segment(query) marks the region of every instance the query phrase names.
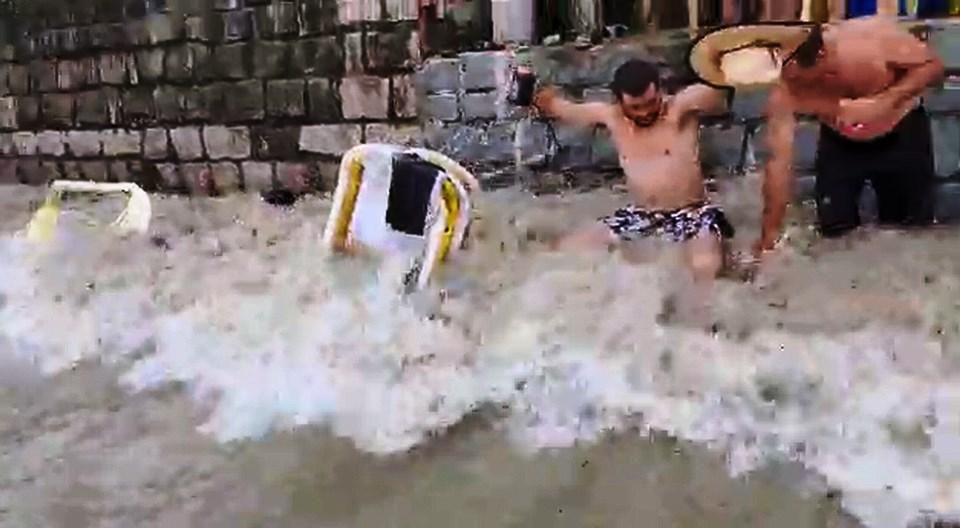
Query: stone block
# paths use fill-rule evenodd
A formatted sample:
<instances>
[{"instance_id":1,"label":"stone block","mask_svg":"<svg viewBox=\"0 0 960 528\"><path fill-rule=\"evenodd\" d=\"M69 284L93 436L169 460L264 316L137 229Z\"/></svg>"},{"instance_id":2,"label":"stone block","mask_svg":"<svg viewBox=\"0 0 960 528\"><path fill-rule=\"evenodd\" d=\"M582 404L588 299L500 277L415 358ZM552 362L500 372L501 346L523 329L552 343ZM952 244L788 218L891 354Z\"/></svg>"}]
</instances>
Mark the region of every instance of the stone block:
<instances>
[{"instance_id":1,"label":"stone block","mask_svg":"<svg viewBox=\"0 0 960 528\"><path fill-rule=\"evenodd\" d=\"M941 113L956 113L960 112L960 85L949 83L942 87L929 90L924 94L924 105L930 112Z\"/></svg>"},{"instance_id":2,"label":"stone block","mask_svg":"<svg viewBox=\"0 0 960 528\"><path fill-rule=\"evenodd\" d=\"M559 124L555 124L557 146L556 155L553 161L559 168L576 168L589 166L592 161L592 148L594 132L592 129Z\"/></svg>"},{"instance_id":3,"label":"stone block","mask_svg":"<svg viewBox=\"0 0 960 528\"><path fill-rule=\"evenodd\" d=\"M356 32L345 35L344 40L344 48L345 74L349 76L362 74L365 70L363 48L363 33Z\"/></svg>"},{"instance_id":4,"label":"stone block","mask_svg":"<svg viewBox=\"0 0 960 528\"><path fill-rule=\"evenodd\" d=\"M746 129L740 124L727 127L702 127L700 131L700 139L701 163L709 170L727 170L735 172L743 170L745 154L744 150Z\"/></svg>"},{"instance_id":5,"label":"stone block","mask_svg":"<svg viewBox=\"0 0 960 528\"><path fill-rule=\"evenodd\" d=\"M297 156L299 148L300 127L287 127L277 128L265 126L259 126L252 129L252 139L254 154L257 159L291 159Z\"/></svg>"},{"instance_id":6,"label":"stone block","mask_svg":"<svg viewBox=\"0 0 960 528\"><path fill-rule=\"evenodd\" d=\"M256 41L251 44L252 48L252 75L259 78L273 78L286 76L291 67L290 63L291 59L291 47L287 42L277 41L273 42L269 41Z\"/></svg>"},{"instance_id":7,"label":"stone block","mask_svg":"<svg viewBox=\"0 0 960 528\"><path fill-rule=\"evenodd\" d=\"M392 78L392 101L393 115L399 118L411 118L417 116L417 106L418 108L417 93L413 75L403 75Z\"/></svg>"},{"instance_id":8,"label":"stone block","mask_svg":"<svg viewBox=\"0 0 960 528\"><path fill-rule=\"evenodd\" d=\"M308 93L309 116L313 121L320 122L335 122L341 120L343 116L339 92L338 87L329 80L320 78L308 79L307 85Z\"/></svg>"},{"instance_id":9,"label":"stone block","mask_svg":"<svg viewBox=\"0 0 960 528\"><path fill-rule=\"evenodd\" d=\"M100 156L102 151L101 134L96 131L70 131L66 133L65 139L69 152L72 156L80 158Z\"/></svg>"},{"instance_id":10,"label":"stone block","mask_svg":"<svg viewBox=\"0 0 960 528\"><path fill-rule=\"evenodd\" d=\"M124 45L126 40L126 33L122 23L103 23L93 25L88 28L89 41L91 48L101 50L114 49Z\"/></svg>"},{"instance_id":11,"label":"stone block","mask_svg":"<svg viewBox=\"0 0 960 528\"><path fill-rule=\"evenodd\" d=\"M196 16L187 17L185 21L185 32L188 40L206 43L221 41L225 31L224 26L224 19L215 12L206 11Z\"/></svg>"},{"instance_id":12,"label":"stone block","mask_svg":"<svg viewBox=\"0 0 960 528\"><path fill-rule=\"evenodd\" d=\"M443 121L455 121L459 119L458 97L454 94L436 94L429 95L422 99L420 111L421 116L426 118L437 119Z\"/></svg>"},{"instance_id":13,"label":"stone block","mask_svg":"<svg viewBox=\"0 0 960 528\"><path fill-rule=\"evenodd\" d=\"M145 159L154 160L166 159L169 155L169 140L166 129L161 128L151 128L144 131L143 151Z\"/></svg>"},{"instance_id":14,"label":"stone block","mask_svg":"<svg viewBox=\"0 0 960 528\"><path fill-rule=\"evenodd\" d=\"M62 161L62 175L63 179L75 181L84 179L80 169L80 162L76 161Z\"/></svg>"},{"instance_id":15,"label":"stone block","mask_svg":"<svg viewBox=\"0 0 960 528\"><path fill-rule=\"evenodd\" d=\"M38 97L30 96L21 96L17 98L17 119L19 128L27 128L32 127L38 124L40 120L40 101Z\"/></svg>"},{"instance_id":16,"label":"stone block","mask_svg":"<svg viewBox=\"0 0 960 528\"><path fill-rule=\"evenodd\" d=\"M196 89L188 87L182 87L180 93L183 104L183 118L189 121L209 121L212 115L210 111L210 106L207 99L208 91L204 89Z\"/></svg>"},{"instance_id":17,"label":"stone block","mask_svg":"<svg viewBox=\"0 0 960 528\"><path fill-rule=\"evenodd\" d=\"M275 187L273 175L273 164L264 162L244 162L242 165L242 174L245 192L257 192L271 189Z\"/></svg>"},{"instance_id":18,"label":"stone block","mask_svg":"<svg viewBox=\"0 0 960 528\"><path fill-rule=\"evenodd\" d=\"M210 67L211 55L209 48L202 44L191 42L167 49L165 60L166 79L173 82L186 82L196 79L208 78L207 72Z\"/></svg>"},{"instance_id":19,"label":"stone block","mask_svg":"<svg viewBox=\"0 0 960 528\"><path fill-rule=\"evenodd\" d=\"M129 81L128 68L136 71L132 55L124 53L107 53L100 56L98 62L99 76L104 84L115 85L123 85Z\"/></svg>"},{"instance_id":20,"label":"stone block","mask_svg":"<svg viewBox=\"0 0 960 528\"><path fill-rule=\"evenodd\" d=\"M297 6L295 2L289 1L283 1L256 8L256 23L259 34L262 37L270 38L280 36L292 35L298 33L297 14Z\"/></svg>"},{"instance_id":21,"label":"stone block","mask_svg":"<svg viewBox=\"0 0 960 528\"><path fill-rule=\"evenodd\" d=\"M236 192L240 190L241 186L241 176L240 169L236 163L227 162L213 163L211 169L211 173L212 183L216 193L222 195Z\"/></svg>"},{"instance_id":22,"label":"stone block","mask_svg":"<svg viewBox=\"0 0 960 528\"><path fill-rule=\"evenodd\" d=\"M169 122L179 121L183 119L186 108L186 103L185 98L182 92L179 88L167 85L163 85L156 88L153 92L154 106L155 106L157 118L162 121Z\"/></svg>"},{"instance_id":23,"label":"stone block","mask_svg":"<svg viewBox=\"0 0 960 528\"><path fill-rule=\"evenodd\" d=\"M47 183L43 178L44 174L41 170L40 164L40 160L36 158L22 158L17 161L17 180L21 183L29 185L43 185Z\"/></svg>"},{"instance_id":24,"label":"stone block","mask_svg":"<svg viewBox=\"0 0 960 528\"><path fill-rule=\"evenodd\" d=\"M815 164L820 125L816 121L800 120L797 125L794 142L794 168L799 171L808 171L813 169ZM759 125L751 131L748 137L747 148L742 159L744 168L752 169L762 166L769 158L769 149L767 145L765 125Z\"/></svg>"},{"instance_id":25,"label":"stone block","mask_svg":"<svg viewBox=\"0 0 960 528\"><path fill-rule=\"evenodd\" d=\"M164 75L165 51L163 48L152 48L148 49L136 50L136 70L140 81L152 82L160 80Z\"/></svg>"},{"instance_id":26,"label":"stone block","mask_svg":"<svg viewBox=\"0 0 960 528\"><path fill-rule=\"evenodd\" d=\"M156 113L153 90L147 87L134 87L123 92L122 97L123 112L125 120L128 124L139 125L152 122L155 119Z\"/></svg>"},{"instance_id":27,"label":"stone block","mask_svg":"<svg viewBox=\"0 0 960 528\"><path fill-rule=\"evenodd\" d=\"M249 75L247 66L251 58L251 49L249 45L245 43L238 43L219 46L214 49L213 60L213 68L215 76L219 79L237 80L246 79Z\"/></svg>"},{"instance_id":28,"label":"stone block","mask_svg":"<svg viewBox=\"0 0 960 528\"><path fill-rule=\"evenodd\" d=\"M11 156L16 153L16 149L13 140L13 133L0 133L0 156Z\"/></svg>"},{"instance_id":29,"label":"stone block","mask_svg":"<svg viewBox=\"0 0 960 528\"><path fill-rule=\"evenodd\" d=\"M10 64L6 63L0 63L0 96L6 96L11 94L9 83Z\"/></svg>"},{"instance_id":30,"label":"stone block","mask_svg":"<svg viewBox=\"0 0 960 528\"><path fill-rule=\"evenodd\" d=\"M523 165L530 166L543 166L547 163L550 146L547 126L544 122L528 118L522 120L517 123L516 132L516 136L518 147L520 151L520 161Z\"/></svg>"},{"instance_id":31,"label":"stone block","mask_svg":"<svg viewBox=\"0 0 960 528\"><path fill-rule=\"evenodd\" d=\"M583 91L583 100L586 102L594 102L613 103L616 101L612 91L606 88L588 88Z\"/></svg>"},{"instance_id":32,"label":"stone block","mask_svg":"<svg viewBox=\"0 0 960 528\"><path fill-rule=\"evenodd\" d=\"M13 134L12 139L16 153L20 156L33 156L37 154L39 142L35 133L31 132L17 132Z\"/></svg>"},{"instance_id":33,"label":"stone block","mask_svg":"<svg viewBox=\"0 0 960 528\"><path fill-rule=\"evenodd\" d=\"M83 69L80 61L67 60L63 60L58 63L57 86L59 90L64 91L74 90L79 88L84 85L83 79L84 75Z\"/></svg>"},{"instance_id":34,"label":"stone block","mask_svg":"<svg viewBox=\"0 0 960 528\"><path fill-rule=\"evenodd\" d=\"M203 130L203 138L208 157L215 160L226 159L243 159L251 156L251 140L249 128L243 127L207 126Z\"/></svg>"},{"instance_id":35,"label":"stone block","mask_svg":"<svg viewBox=\"0 0 960 528\"><path fill-rule=\"evenodd\" d=\"M77 122L82 125L97 125L118 124L120 120L121 101L119 92L114 88L105 88L98 90L79 93L76 100L77 110Z\"/></svg>"},{"instance_id":36,"label":"stone block","mask_svg":"<svg viewBox=\"0 0 960 528\"><path fill-rule=\"evenodd\" d=\"M310 171L307 165L300 163L280 162L276 164L276 181L279 188L287 190L297 194L302 194L307 192L312 188Z\"/></svg>"},{"instance_id":37,"label":"stone block","mask_svg":"<svg viewBox=\"0 0 960 528\"><path fill-rule=\"evenodd\" d=\"M292 59L292 67L298 75L309 75L336 77L342 75L344 68L344 59L343 54L334 37L320 37L300 40L293 44Z\"/></svg>"},{"instance_id":38,"label":"stone block","mask_svg":"<svg viewBox=\"0 0 960 528\"><path fill-rule=\"evenodd\" d=\"M268 81L267 86L266 109L268 117L296 117L305 115L306 111L305 92L305 82L299 78L295 80L282 80Z\"/></svg>"},{"instance_id":39,"label":"stone block","mask_svg":"<svg viewBox=\"0 0 960 528\"><path fill-rule=\"evenodd\" d=\"M229 84L224 87L224 108L226 115L226 121L232 123L264 119L264 95L263 85L260 81L252 80Z\"/></svg>"},{"instance_id":40,"label":"stone block","mask_svg":"<svg viewBox=\"0 0 960 528\"><path fill-rule=\"evenodd\" d=\"M141 151L142 136L141 131L117 129L113 130L102 131L102 138L104 155L110 157L128 155L138 155Z\"/></svg>"},{"instance_id":41,"label":"stone block","mask_svg":"<svg viewBox=\"0 0 960 528\"><path fill-rule=\"evenodd\" d=\"M188 161L204 158L204 151L201 136L200 129L196 127L181 127L170 130L170 138L174 148L174 151L178 159Z\"/></svg>"},{"instance_id":42,"label":"stone block","mask_svg":"<svg viewBox=\"0 0 960 528\"><path fill-rule=\"evenodd\" d=\"M496 118L497 112L497 92L483 92L481 93L467 93L463 95L462 105L463 111L463 117L465 120L488 119Z\"/></svg>"},{"instance_id":43,"label":"stone block","mask_svg":"<svg viewBox=\"0 0 960 528\"><path fill-rule=\"evenodd\" d=\"M418 147L424 146L424 139L421 129L415 125L392 125L384 123L372 123L367 125L365 130L366 138L366 143L382 143Z\"/></svg>"},{"instance_id":44,"label":"stone block","mask_svg":"<svg viewBox=\"0 0 960 528\"><path fill-rule=\"evenodd\" d=\"M389 32L368 32L366 40L367 66L372 71L388 73L401 69L409 69L415 67L420 60L418 36L409 26L396 26Z\"/></svg>"},{"instance_id":45,"label":"stone block","mask_svg":"<svg viewBox=\"0 0 960 528\"><path fill-rule=\"evenodd\" d=\"M168 122L175 122L182 121L186 118L187 106L186 91L174 86L164 85L156 88L153 92L154 106L155 106L157 118L161 121Z\"/></svg>"},{"instance_id":46,"label":"stone block","mask_svg":"<svg viewBox=\"0 0 960 528\"><path fill-rule=\"evenodd\" d=\"M460 89L460 62L456 59L428 59L421 69L417 73L417 86L425 92L429 93L449 91L455 91Z\"/></svg>"},{"instance_id":47,"label":"stone block","mask_svg":"<svg viewBox=\"0 0 960 528\"><path fill-rule=\"evenodd\" d=\"M620 166L619 159L619 154L615 145L608 131L604 127L595 131L591 152L593 165L603 168L616 168Z\"/></svg>"},{"instance_id":48,"label":"stone block","mask_svg":"<svg viewBox=\"0 0 960 528\"><path fill-rule=\"evenodd\" d=\"M511 66L511 62L507 54L500 52L473 52L461 54L461 59L463 66L462 85L465 90L480 90L497 88L499 81L508 79L508 73Z\"/></svg>"},{"instance_id":49,"label":"stone block","mask_svg":"<svg viewBox=\"0 0 960 528\"><path fill-rule=\"evenodd\" d=\"M132 181L133 177L131 170L130 162L123 160L113 160L108 163L108 181L115 182L127 182Z\"/></svg>"},{"instance_id":50,"label":"stone block","mask_svg":"<svg viewBox=\"0 0 960 528\"><path fill-rule=\"evenodd\" d=\"M43 120L48 126L59 127L69 127L73 125L74 119L74 97L69 94L44 94L41 98L41 109Z\"/></svg>"},{"instance_id":51,"label":"stone block","mask_svg":"<svg viewBox=\"0 0 960 528\"><path fill-rule=\"evenodd\" d=\"M180 39L185 36L185 31L183 17L176 14L157 13L148 15L143 19L143 24L147 39L146 44L156 45Z\"/></svg>"},{"instance_id":52,"label":"stone block","mask_svg":"<svg viewBox=\"0 0 960 528\"><path fill-rule=\"evenodd\" d=\"M735 93L730 110L736 120L743 122L748 121L755 121L764 117L765 110L765 106L769 96L769 90L755 89L750 90L739 90Z\"/></svg>"},{"instance_id":53,"label":"stone block","mask_svg":"<svg viewBox=\"0 0 960 528\"><path fill-rule=\"evenodd\" d=\"M169 192L177 192L185 189L185 184L178 165L166 163L152 165L156 173L156 177L159 188Z\"/></svg>"},{"instance_id":54,"label":"stone block","mask_svg":"<svg viewBox=\"0 0 960 528\"><path fill-rule=\"evenodd\" d=\"M253 35L253 14L251 10L244 9L226 12L221 14L223 18L224 35L224 40L229 41L249 40Z\"/></svg>"},{"instance_id":55,"label":"stone block","mask_svg":"<svg viewBox=\"0 0 960 528\"><path fill-rule=\"evenodd\" d=\"M960 184L953 182L939 184L936 189L935 208L935 217L939 223L956 223L960 222Z\"/></svg>"},{"instance_id":56,"label":"stone block","mask_svg":"<svg viewBox=\"0 0 960 528\"><path fill-rule=\"evenodd\" d=\"M25 95L29 93L30 87L29 76L27 66L18 64L10 64L8 73L8 86L11 93L15 95Z\"/></svg>"},{"instance_id":57,"label":"stone block","mask_svg":"<svg viewBox=\"0 0 960 528\"><path fill-rule=\"evenodd\" d=\"M209 164L205 163L186 163L181 165L181 175L187 191L191 194L199 196L208 196L213 194L214 189L211 169Z\"/></svg>"},{"instance_id":58,"label":"stone block","mask_svg":"<svg viewBox=\"0 0 960 528\"><path fill-rule=\"evenodd\" d=\"M14 184L21 183L17 173L18 159L0 159L0 184Z\"/></svg>"},{"instance_id":59,"label":"stone block","mask_svg":"<svg viewBox=\"0 0 960 528\"><path fill-rule=\"evenodd\" d=\"M0 129L7 130L16 130L18 127L18 122L17 115L18 111L17 104L17 98L13 97L2 97L0 100Z\"/></svg>"},{"instance_id":60,"label":"stone block","mask_svg":"<svg viewBox=\"0 0 960 528\"><path fill-rule=\"evenodd\" d=\"M200 99L204 102L207 112L214 121L221 122L226 121L226 84L217 83L205 86L197 90Z\"/></svg>"},{"instance_id":61,"label":"stone block","mask_svg":"<svg viewBox=\"0 0 960 528\"><path fill-rule=\"evenodd\" d=\"M951 116L933 116L931 120L931 127L936 173L942 176L950 176L960 170L960 124L957 117Z\"/></svg>"},{"instance_id":62,"label":"stone block","mask_svg":"<svg viewBox=\"0 0 960 528\"><path fill-rule=\"evenodd\" d=\"M58 85L57 74L57 63L53 61L35 60L29 64L29 76L31 80L32 90L35 92L49 92L56 91Z\"/></svg>"},{"instance_id":63,"label":"stone block","mask_svg":"<svg viewBox=\"0 0 960 528\"><path fill-rule=\"evenodd\" d=\"M372 119L384 119L388 118L389 100L389 79L370 76L344 78L341 83L340 90L340 96L344 118L349 119L367 118Z\"/></svg>"},{"instance_id":64,"label":"stone block","mask_svg":"<svg viewBox=\"0 0 960 528\"><path fill-rule=\"evenodd\" d=\"M302 0L299 2L301 23L300 30L300 34L304 36L322 33L329 33L335 30L339 21L337 0Z\"/></svg>"},{"instance_id":65,"label":"stone block","mask_svg":"<svg viewBox=\"0 0 960 528\"><path fill-rule=\"evenodd\" d=\"M40 155L55 156L63 156L65 152L64 133L60 131L50 130L40 131L36 136L37 142L37 150Z\"/></svg>"},{"instance_id":66,"label":"stone block","mask_svg":"<svg viewBox=\"0 0 960 528\"><path fill-rule=\"evenodd\" d=\"M360 125L346 124L338 125L321 125L305 126L301 128L299 144L301 151L313 153L339 156L361 142L361 130Z\"/></svg>"}]
</instances>

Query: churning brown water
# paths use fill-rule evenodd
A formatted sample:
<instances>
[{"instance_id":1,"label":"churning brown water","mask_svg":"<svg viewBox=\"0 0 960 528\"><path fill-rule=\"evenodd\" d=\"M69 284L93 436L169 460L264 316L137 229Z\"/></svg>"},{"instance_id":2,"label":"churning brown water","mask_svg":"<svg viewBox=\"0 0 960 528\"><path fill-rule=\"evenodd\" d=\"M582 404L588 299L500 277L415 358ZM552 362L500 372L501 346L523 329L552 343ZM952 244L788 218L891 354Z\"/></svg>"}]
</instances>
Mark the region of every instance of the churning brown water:
<instances>
[{"instance_id":1,"label":"churning brown water","mask_svg":"<svg viewBox=\"0 0 960 528\"><path fill-rule=\"evenodd\" d=\"M212 200L155 196L152 236L123 240L65 221L58 240L40 247L16 237L42 196L37 188L0 188L0 486L0 526L363 526L435 527L458 526L904 526L926 509L948 514L960 509L960 349L957 344L960 237L948 229L914 234L869 231L830 245L808 234L809 211L799 210L788 246L749 283L731 279L718 282L709 316L687 314L684 276L672 257L548 254L542 241L619 205L625 197L609 190L539 198L512 189L481 195L468 251L447 269L435 290L407 297L398 293L398 263L330 258L318 246L328 202L310 197L291 209L275 208L246 195ZM727 184L721 196L739 230L734 250L752 242L758 213L755 176Z\"/></svg>"}]
</instances>

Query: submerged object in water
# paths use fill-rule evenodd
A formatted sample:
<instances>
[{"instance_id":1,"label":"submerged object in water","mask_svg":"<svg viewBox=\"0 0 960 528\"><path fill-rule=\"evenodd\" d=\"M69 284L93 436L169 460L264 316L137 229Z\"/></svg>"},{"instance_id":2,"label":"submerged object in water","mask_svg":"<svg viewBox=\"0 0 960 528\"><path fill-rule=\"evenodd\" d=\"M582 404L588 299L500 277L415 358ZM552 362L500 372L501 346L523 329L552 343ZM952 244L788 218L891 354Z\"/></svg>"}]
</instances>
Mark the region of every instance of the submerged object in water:
<instances>
[{"instance_id":1,"label":"submerged object in water","mask_svg":"<svg viewBox=\"0 0 960 528\"><path fill-rule=\"evenodd\" d=\"M353 148L344 155L341 163L331 211L324 235L324 245L332 251L345 252L357 247L369 248L384 254L412 255L411 267L404 278L408 289L419 289L426 286L433 271L453 253L461 248L471 217L470 192L479 188L476 179L458 163L439 153L425 149L385 144L365 144Z\"/></svg>"},{"instance_id":2,"label":"submerged object in water","mask_svg":"<svg viewBox=\"0 0 960 528\"><path fill-rule=\"evenodd\" d=\"M150 198L142 188L133 183L106 183L87 181L56 180L51 184L44 203L34 214L26 229L26 238L31 241L40 242L52 240L58 222L65 193L120 194L128 195L125 208L109 226L121 235L133 233L143 234L147 232L151 221L152 213Z\"/></svg>"}]
</instances>

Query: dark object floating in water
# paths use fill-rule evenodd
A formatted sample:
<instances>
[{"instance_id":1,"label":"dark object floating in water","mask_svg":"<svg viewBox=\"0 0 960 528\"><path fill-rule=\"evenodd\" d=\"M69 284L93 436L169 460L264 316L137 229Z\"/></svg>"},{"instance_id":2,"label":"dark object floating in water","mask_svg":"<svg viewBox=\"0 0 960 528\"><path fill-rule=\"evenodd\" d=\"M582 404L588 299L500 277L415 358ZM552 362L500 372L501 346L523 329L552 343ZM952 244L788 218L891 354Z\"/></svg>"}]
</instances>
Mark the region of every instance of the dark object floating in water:
<instances>
[{"instance_id":1,"label":"dark object floating in water","mask_svg":"<svg viewBox=\"0 0 960 528\"><path fill-rule=\"evenodd\" d=\"M155 235L150 238L151 243L156 247L161 249L166 250L170 249L170 246L166 238L158 235Z\"/></svg>"},{"instance_id":2,"label":"dark object floating in water","mask_svg":"<svg viewBox=\"0 0 960 528\"><path fill-rule=\"evenodd\" d=\"M291 191L282 189L272 189L260 192L262 200L271 205L287 207L294 205L299 196Z\"/></svg>"}]
</instances>

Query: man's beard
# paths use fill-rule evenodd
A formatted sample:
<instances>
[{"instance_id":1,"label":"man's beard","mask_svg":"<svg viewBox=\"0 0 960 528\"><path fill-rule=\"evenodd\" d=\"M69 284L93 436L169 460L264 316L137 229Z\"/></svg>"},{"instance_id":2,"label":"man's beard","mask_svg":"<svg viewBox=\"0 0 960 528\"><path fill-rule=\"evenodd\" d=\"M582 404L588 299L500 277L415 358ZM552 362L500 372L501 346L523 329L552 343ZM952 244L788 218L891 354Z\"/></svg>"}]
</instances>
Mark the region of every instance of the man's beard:
<instances>
[{"instance_id":1,"label":"man's beard","mask_svg":"<svg viewBox=\"0 0 960 528\"><path fill-rule=\"evenodd\" d=\"M654 125L658 121L660 116L660 112L650 117L638 118L631 119L636 126L643 127L648 127Z\"/></svg>"}]
</instances>

